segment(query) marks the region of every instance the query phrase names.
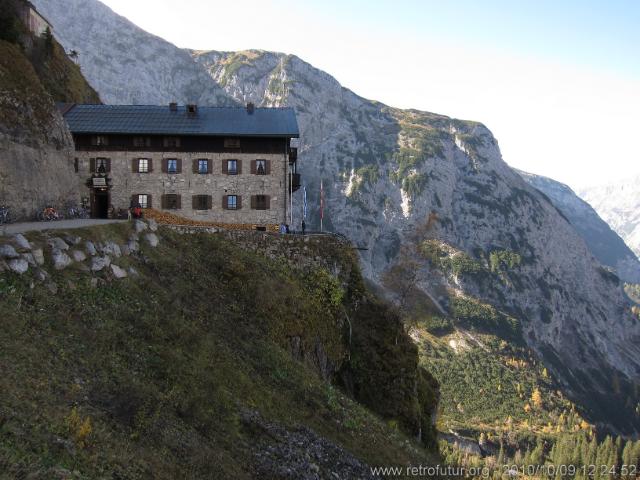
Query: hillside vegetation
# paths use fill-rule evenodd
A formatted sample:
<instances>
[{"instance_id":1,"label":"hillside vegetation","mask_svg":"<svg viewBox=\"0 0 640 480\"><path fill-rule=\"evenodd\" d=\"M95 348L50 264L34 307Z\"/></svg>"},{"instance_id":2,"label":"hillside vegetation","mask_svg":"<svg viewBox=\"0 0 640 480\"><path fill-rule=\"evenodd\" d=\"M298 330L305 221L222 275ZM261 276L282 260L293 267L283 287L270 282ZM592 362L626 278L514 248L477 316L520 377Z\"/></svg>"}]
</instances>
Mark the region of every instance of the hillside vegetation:
<instances>
[{"instance_id":1,"label":"hillside vegetation","mask_svg":"<svg viewBox=\"0 0 640 480\"><path fill-rule=\"evenodd\" d=\"M32 76L29 70L24 64L24 58L30 63L42 86L54 102L83 103L100 103L100 99L96 91L91 87L82 74L79 66L74 63L67 55L64 49L55 39L49 30L39 37L29 32L18 17L17 10L17 2L13 0L2 0L0 18L0 38L2 45L0 52L0 58L4 66L11 65L12 72L4 72L0 77L0 90L16 87L13 81L16 75L25 75ZM31 79L24 87L34 89L34 83ZM11 49L8 45L15 46Z\"/></svg>"},{"instance_id":2,"label":"hillside vegetation","mask_svg":"<svg viewBox=\"0 0 640 480\"><path fill-rule=\"evenodd\" d=\"M305 468L319 469L321 478L332 478L330 469L355 468L353 458L374 465L434 462L429 412L435 407L436 384L418 365L417 352L394 313L365 291L353 252L348 246L328 239L315 244L287 242L276 236L258 234L259 243L247 240L258 253L240 249L238 242L208 234L183 235L163 229L158 248L144 247L139 254L119 259L122 268L135 267L137 275L118 281L105 272L90 273L79 264L58 272L45 263L52 276L43 284L31 276L2 272L0 279L0 479L102 478L153 479L204 478L280 478L276 468L289 468L294 476ZM123 243L132 234L128 224L73 232L97 243L107 240ZM287 262L286 251L295 247L309 256L297 256L298 268ZM33 243L43 243L41 234L29 236ZM284 257L263 255L280 249Z\"/></svg>"}]
</instances>

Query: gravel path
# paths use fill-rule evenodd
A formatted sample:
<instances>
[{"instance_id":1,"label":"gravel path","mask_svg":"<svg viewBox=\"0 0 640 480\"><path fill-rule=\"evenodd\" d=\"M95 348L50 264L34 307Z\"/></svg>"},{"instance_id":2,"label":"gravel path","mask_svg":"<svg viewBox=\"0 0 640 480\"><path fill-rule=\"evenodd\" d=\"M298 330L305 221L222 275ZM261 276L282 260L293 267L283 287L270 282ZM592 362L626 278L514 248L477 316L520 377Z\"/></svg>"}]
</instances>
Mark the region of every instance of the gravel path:
<instances>
[{"instance_id":1,"label":"gravel path","mask_svg":"<svg viewBox=\"0 0 640 480\"><path fill-rule=\"evenodd\" d=\"M86 219L74 219L72 220L64 220L45 222L35 222L15 223L3 225L0 225L0 235L12 235L18 233L23 233L33 231L55 230L66 229L74 229L92 226L126 222L128 220Z\"/></svg>"}]
</instances>

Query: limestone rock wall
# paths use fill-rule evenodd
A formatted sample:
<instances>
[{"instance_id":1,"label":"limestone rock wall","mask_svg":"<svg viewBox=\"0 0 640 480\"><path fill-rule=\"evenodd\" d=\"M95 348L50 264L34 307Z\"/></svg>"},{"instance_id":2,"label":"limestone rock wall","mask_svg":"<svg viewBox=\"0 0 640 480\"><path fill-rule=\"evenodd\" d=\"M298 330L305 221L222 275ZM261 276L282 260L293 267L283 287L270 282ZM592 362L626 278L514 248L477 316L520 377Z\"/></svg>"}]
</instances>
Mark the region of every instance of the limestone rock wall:
<instances>
[{"instance_id":1,"label":"limestone rock wall","mask_svg":"<svg viewBox=\"0 0 640 480\"><path fill-rule=\"evenodd\" d=\"M32 65L17 46L0 41L0 70L2 74L0 84L0 205L8 206L13 220L30 219L48 203L60 209L67 203L77 203L79 199L73 164L73 142L65 122L39 80Z\"/></svg>"}]
</instances>

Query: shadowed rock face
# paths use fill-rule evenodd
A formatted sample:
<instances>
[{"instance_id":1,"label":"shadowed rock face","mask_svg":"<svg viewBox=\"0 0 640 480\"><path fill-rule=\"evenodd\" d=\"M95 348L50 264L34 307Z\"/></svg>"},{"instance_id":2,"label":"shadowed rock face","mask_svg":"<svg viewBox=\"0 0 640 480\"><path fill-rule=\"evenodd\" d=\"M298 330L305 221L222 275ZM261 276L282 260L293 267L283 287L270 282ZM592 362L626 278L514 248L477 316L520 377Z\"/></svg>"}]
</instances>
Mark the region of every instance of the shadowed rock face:
<instances>
[{"instance_id":1,"label":"shadowed rock face","mask_svg":"<svg viewBox=\"0 0 640 480\"><path fill-rule=\"evenodd\" d=\"M585 242L598 261L616 271L622 280L633 283L640 283L640 262L633 251L626 245L624 241L598 214L588 203L583 200L566 185L549 178L524 172L519 172L527 183L544 193L570 222Z\"/></svg>"},{"instance_id":2,"label":"shadowed rock face","mask_svg":"<svg viewBox=\"0 0 640 480\"><path fill-rule=\"evenodd\" d=\"M510 273L511 282L492 282L465 275L446 276L428 267L419 257L418 286L447 307L447 291L475 296L519 318L525 341L540 354L567 391L591 413L591 418L629 433L640 430L640 420L631 412L638 399L633 396L633 385L640 381L640 328L630 311L618 278L603 268L574 228L547 197L528 184L502 160L496 139L484 125L414 110L399 110L361 97L341 86L334 78L294 56L264 51L228 52L185 52L141 31L94 0L73 0L72 10L64 0L43 0L35 2L54 23L56 33L68 48L80 46L82 69L106 102L132 102L130 88L147 103L163 103L190 97L194 91L201 92L200 102L253 102L259 106L294 106L300 127L299 167L307 187L309 209L308 228L319 227L318 199L320 179L325 183L325 228L346 234L362 250L363 272L379 284L385 273L398 259L401 247L415 240L417 232L432 218L418 240L427 236L485 262L490 252L502 249L519 253L523 262ZM150 75L159 64L162 72L176 72L176 77L157 75L147 83L132 80L132 75ZM301 191L297 193L293 224L297 227L301 220ZM614 375L623 382L618 394L611 394L610 378ZM89 37L97 29L104 40L99 47Z\"/></svg>"}]
</instances>

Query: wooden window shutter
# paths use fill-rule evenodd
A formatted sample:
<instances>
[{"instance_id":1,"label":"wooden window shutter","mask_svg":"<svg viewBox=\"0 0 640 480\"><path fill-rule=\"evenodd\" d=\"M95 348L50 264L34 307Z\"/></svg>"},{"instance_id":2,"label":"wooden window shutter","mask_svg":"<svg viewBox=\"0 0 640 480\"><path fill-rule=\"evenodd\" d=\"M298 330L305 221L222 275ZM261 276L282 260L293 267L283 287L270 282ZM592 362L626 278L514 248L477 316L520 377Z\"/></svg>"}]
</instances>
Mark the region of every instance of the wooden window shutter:
<instances>
[{"instance_id":1,"label":"wooden window shutter","mask_svg":"<svg viewBox=\"0 0 640 480\"><path fill-rule=\"evenodd\" d=\"M182 173L182 159L178 158L177 160L176 158L176 172L178 173Z\"/></svg>"},{"instance_id":2,"label":"wooden window shutter","mask_svg":"<svg viewBox=\"0 0 640 480\"><path fill-rule=\"evenodd\" d=\"M192 169L193 173L199 173L199 164L198 159L196 159L192 161Z\"/></svg>"},{"instance_id":3,"label":"wooden window shutter","mask_svg":"<svg viewBox=\"0 0 640 480\"><path fill-rule=\"evenodd\" d=\"M192 198L192 209L196 210L198 205L197 206L197 202L198 196L197 195L193 195Z\"/></svg>"},{"instance_id":4,"label":"wooden window shutter","mask_svg":"<svg viewBox=\"0 0 640 480\"><path fill-rule=\"evenodd\" d=\"M96 171L96 159L94 158L90 158L90 171L91 173L95 173Z\"/></svg>"},{"instance_id":5,"label":"wooden window shutter","mask_svg":"<svg viewBox=\"0 0 640 480\"><path fill-rule=\"evenodd\" d=\"M149 194L147 196L147 208L152 208L152 196L153 195Z\"/></svg>"},{"instance_id":6,"label":"wooden window shutter","mask_svg":"<svg viewBox=\"0 0 640 480\"><path fill-rule=\"evenodd\" d=\"M266 168L266 175L270 175L271 173L271 160L265 160Z\"/></svg>"},{"instance_id":7,"label":"wooden window shutter","mask_svg":"<svg viewBox=\"0 0 640 480\"><path fill-rule=\"evenodd\" d=\"M235 198L237 198L236 210L237 208L238 210L242 208L242 196L239 195Z\"/></svg>"},{"instance_id":8,"label":"wooden window shutter","mask_svg":"<svg viewBox=\"0 0 640 480\"><path fill-rule=\"evenodd\" d=\"M255 195L252 195L250 201L251 210L252 209L256 209L257 199Z\"/></svg>"},{"instance_id":9,"label":"wooden window shutter","mask_svg":"<svg viewBox=\"0 0 640 480\"><path fill-rule=\"evenodd\" d=\"M237 161L237 173L239 176L242 172L242 161L243 160L239 159Z\"/></svg>"},{"instance_id":10,"label":"wooden window shutter","mask_svg":"<svg viewBox=\"0 0 640 480\"><path fill-rule=\"evenodd\" d=\"M148 173L151 173L153 170L153 161L150 157L148 160Z\"/></svg>"},{"instance_id":11,"label":"wooden window shutter","mask_svg":"<svg viewBox=\"0 0 640 480\"><path fill-rule=\"evenodd\" d=\"M207 199L206 201L207 209L212 209L212 197L211 195L207 195L206 198Z\"/></svg>"},{"instance_id":12,"label":"wooden window shutter","mask_svg":"<svg viewBox=\"0 0 640 480\"><path fill-rule=\"evenodd\" d=\"M222 161L222 173L224 174L228 174L228 159L227 161L226 159Z\"/></svg>"},{"instance_id":13,"label":"wooden window shutter","mask_svg":"<svg viewBox=\"0 0 640 480\"><path fill-rule=\"evenodd\" d=\"M177 209L181 209L181 195L176 195L176 207Z\"/></svg>"},{"instance_id":14,"label":"wooden window shutter","mask_svg":"<svg viewBox=\"0 0 640 480\"><path fill-rule=\"evenodd\" d=\"M111 160L112 159L108 158L106 159L105 160L105 169L107 173L111 172Z\"/></svg>"},{"instance_id":15,"label":"wooden window shutter","mask_svg":"<svg viewBox=\"0 0 640 480\"><path fill-rule=\"evenodd\" d=\"M252 174L256 174L256 165L257 161L255 160L251 160L250 165L250 173Z\"/></svg>"},{"instance_id":16,"label":"wooden window shutter","mask_svg":"<svg viewBox=\"0 0 640 480\"><path fill-rule=\"evenodd\" d=\"M168 206L167 195L163 194L162 196L161 194L161 208L163 209L167 209Z\"/></svg>"},{"instance_id":17,"label":"wooden window shutter","mask_svg":"<svg viewBox=\"0 0 640 480\"><path fill-rule=\"evenodd\" d=\"M265 195L265 209L269 210L270 208L270 197L269 195Z\"/></svg>"},{"instance_id":18,"label":"wooden window shutter","mask_svg":"<svg viewBox=\"0 0 640 480\"><path fill-rule=\"evenodd\" d=\"M162 173L168 173L168 159L162 159L161 168Z\"/></svg>"},{"instance_id":19,"label":"wooden window shutter","mask_svg":"<svg viewBox=\"0 0 640 480\"><path fill-rule=\"evenodd\" d=\"M133 159L132 160L132 172L135 173L139 173L139 159L135 158Z\"/></svg>"},{"instance_id":20,"label":"wooden window shutter","mask_svg":"<svg viewBox=\"0 0 640 480\"><path fill-rule=\"evenodd\" d=\"M131 201L134 206L138 201L138 194L133 194L131 197Z\"/></svg>"},{"instance_id":21,"label":"wooden window shutter","mask_svg":"<svg viewBox=\"0 0 640 480\"><path fill-rule=\"evenodd\" d=\"M213 164L213 160L211 159L207 159L207 173L210 174L212 173L213 169L212 170Z\"/></svg>"},{"instance_id":22,"label":"wooden window shutter","mask_svg":"<svg viewBox=\"0 0 640 480\"><path fill-rule=\"evenodd\" d=\"M223 195L222 198L222 207L224 210L228 209L228 197L227 195Z\"/></svg>"}]
</instances>

